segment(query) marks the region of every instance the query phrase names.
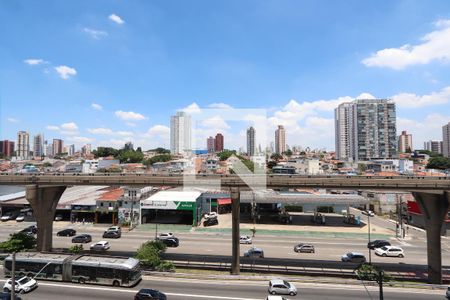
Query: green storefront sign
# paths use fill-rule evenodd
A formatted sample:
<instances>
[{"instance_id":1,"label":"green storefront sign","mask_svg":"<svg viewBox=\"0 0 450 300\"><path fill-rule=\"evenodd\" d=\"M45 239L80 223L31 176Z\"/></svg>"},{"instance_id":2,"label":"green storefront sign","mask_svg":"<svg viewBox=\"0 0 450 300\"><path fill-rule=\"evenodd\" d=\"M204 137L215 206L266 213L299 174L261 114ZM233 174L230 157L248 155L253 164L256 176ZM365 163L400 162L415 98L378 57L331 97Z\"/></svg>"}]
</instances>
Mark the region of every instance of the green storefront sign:
<instances>
[{"instance_id":1,"label":"green storefront sign","mask_svg":"<svg viewBox=\"0 0 450 300\"><path fill-rule=\"evenodd\" d=\"M194 211L195 207L195 202L177 202L177 210L190 210Z\"/></svg>"}]
</instances>

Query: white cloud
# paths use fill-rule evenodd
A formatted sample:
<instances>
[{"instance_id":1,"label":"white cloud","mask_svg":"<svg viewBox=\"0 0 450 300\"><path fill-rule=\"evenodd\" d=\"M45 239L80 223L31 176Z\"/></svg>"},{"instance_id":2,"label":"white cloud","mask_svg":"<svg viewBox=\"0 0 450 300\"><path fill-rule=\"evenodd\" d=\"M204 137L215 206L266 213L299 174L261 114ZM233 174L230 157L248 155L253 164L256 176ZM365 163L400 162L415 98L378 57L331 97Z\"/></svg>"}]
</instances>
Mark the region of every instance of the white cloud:
<instances>
[{"instance_id":1,"label":"white cloud","mask_svg":"<svg viewBox=\"0 0 450 300\"><path fill-rule=\"evenodd\" d=\"M365 99L363 100L371 99L375 99L377 98L369 93L361 93L360 95L355 98L358 99Z\"/></svg>"},{"instance_id":2,"label":"white cloud","mask_svg":"<svg viewBox=\"0 0 450 300\"><path fill-rule=\"evenodd\" d=\"M111 14L108 18L112 21L120 25L124 24L125 23L123 19L117 15L115 14Z\"/></svg>"},{"instance_id":3,"label":"white cloud","mask_svg":"<svg viewBox=\"0 0 450 300\"><path fill-rule=\"evenodd\" d=\"M51 125L47 125L46 128L48 130L54 131L58 131L59 129L59 127L57 126Z\"/></svg>"},{"instance_id":4,"label":"white cloud","mask_svg":"<svg viewBox=\"0 0 450 300\"><path fill-rule=\"evenodd\" d=\"M125 144L131 140L127 139L111 139L109 140L104 140L99 142L97 146L112 147L116 148L120 148L124 147ZM133 142L134 145L134 141L130 141Z\"/></svg>"},{"instance_id":5,"label":"white cloud","mask_svg":"<svg viewBox=\"0 0 450 300\"><path fill-rule=\"evenodd\" d=\"M10 117L6 119L8 120L7 121L11 123L19 123L20 121L19 120L15 118Z\"/></svg>"},{"instance_id":6,"label":"white cloud","mask_svg":"<svg viewBox=\"0 0 450 300\"><path fill-rule=\"evenodd\" d=\"M82 30L90 36L95 39L100 39L100 38L108 36L108 33L104 31L96 30L90 28L86 28L86 27Z\"/></svg>"},{"instance_id":7,"label":"white cloud","mask_svg":"<svg viewBox=\"0 0 450 300\"><path fill-rule=\"evenodd\" d=\"M222 103L213 103L208 106L209 108L224 109L232 109L233 107L227 104L220 102Z\"/></svg>"},{"instance_id":8,"label":"white cloud","mask_svg":"<svg viewBox=\"0 0 450 300\"><path fill-rule=\"evenodd\" d=\"M71 76L75 76L77 73L77 71L73 68L63 65L61 65L54 68L58 74L59 74L62 79L66 80Z\"/></svg>"},{"instance_id":9,"label":"white cloud","mask_svg":"<svg viewBox=\"0 0 450 300\"><path fill-rule=\"evenodd\" d=\"M170 128L166 126L162 125L153 125L147 132L147 134L151 136L159 136L168 137L170 133Z\"/></svg>"},{"instance_id":10,"label":"white cloud","mask_svg":"<svg viewBox=\"0 0 450 300\"><path fill-rule=\"evenodd\" d=\"M448 62L450 59L450 20L439 20L434 23L437 28L437 30L427 34L421 39L421 43L414 45L407 44L397 48L387 48L378 51L362 61L362 63L369 67L385 67L400 70L410 65L427 64L433 61L439 61Z\"/></svg>"},{"instance_id":11,"label":"white cloud","mask_svg":"<svg viewBox=\"0 0 450 300\"><path fill-rule=\"evenodd\" d=\"M71 136L73 137L68 137L67 140L71 142L77 143L78 144L82 144L91 143L96 140L95 139L86 137L78 136Z\"/></svg>"},{"instance_id":12,"label":"white cloud","mask_svg":"<svg viewBox=\"0 0 450 300\"><path fill-rule=\"evenodd\" d=\"M78 126L74 122L70 122L68 123L64 123L59 127L63 130L70 131L76 131L78 130Z\"/></svg>"},{"instance_id":13,"label":"white cloud","mask_svg":"<svg viewBox=\"0 0 450 300\"><path fill-rule=\"evenodd\" d=\"M101 135L107 135L126 136L133 136L133 132L127 131L113 131L112 129L108 128L88 128L87 131L92 134Z\"/></svg>"},{"instance_id":14,"label":"white cloud","mask_svg":"<svg viewBox=\"0 0 450 300\"><path fill-rule=\"evenodd\" d=\"M427 95L418 95L411 93L402 93L395 95L391 97L399 107L410 108L418 108L427 106L445 104L450 102L450 86L444 88L438 92L433 92Z\"/></svg>"},{"instance_id":15,"label":"white cloud","mask_svg":"<svg viewBox=\"0 0 450 300\"><path fill-rule=\"evenodd\" d=\"M119 131L115 132L116 135L123 136L132 136L134 135L133 132L127 131Z\"/></svg>"},{"instance_id":16,"label":"white cloud","mask_svg":"<svg viewBox=\"0 0 450 300\"><path fill-rule=\"evenodd\" d=\"M137 125L135 123L129 122L124 123L128 126L132 127L136 127Z\"/></svg>"},{"instance_id":17,"label":"white cloud","mask_svg":"<svg viewBox=\"0 0 450 300\"><path fill-rule=\"evenodd\" d=\"M146 117L141 114L130 111L129 112L121 111L120 110L115 112L115 115L119 118L125 121L130 121L130 120L134 121L138 121L146 119Z\"/></svg>"},{"instance_id":18,"label":"white cloud","mask_svg":"<svg viewBox=\"0 0 450 300\"><path fill-rule=\"evenodd\" d=\"M29 65L39 65L44 63L46 62L42 59L27 59L23 61L25 63Z\"/></svg>"},{"instance_id":19,"label":"white cloud","mask_svg":"<svg viewBox=\"0 0 450 300\"><path fill-rule=\"evenodd\" d=\"M188 114L194 114L201 113L201 109L195 102L182 109L182 111L183 111Z\"/></svg>"},{"instance_id":20,"label":"white cloud","mask_svg":"<svg viewBox=\"0 0 450 300\"><path fill-rule=\"evenodd\" d=\"M219 130L223 130L230 129L230 126L226 123L224 119L218 115L208 118L202 121L202 126L207 128L212 129L216 131Z\"/></svg>"},{"instance_id":21,"label":"white cloud","mask_svg":"<svg viewBox=\"0 0 450 300\"><path fill-rule=\"evenodd\" d=\"M97 110L101 110L104 108L102 106L96 103L92 103L91 106L93 109Z\"/></svg>"}]
</instances>

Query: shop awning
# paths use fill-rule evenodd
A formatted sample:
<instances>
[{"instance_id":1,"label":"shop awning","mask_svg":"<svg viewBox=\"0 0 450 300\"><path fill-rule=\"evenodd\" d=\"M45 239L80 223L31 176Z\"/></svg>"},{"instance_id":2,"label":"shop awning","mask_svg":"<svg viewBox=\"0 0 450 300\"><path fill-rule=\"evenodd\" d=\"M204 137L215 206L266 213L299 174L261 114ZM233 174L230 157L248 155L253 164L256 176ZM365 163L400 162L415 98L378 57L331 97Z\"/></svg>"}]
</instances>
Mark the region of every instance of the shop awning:
<instances>
[{"instance_id":1,"label":"shop awning","mask_svg":"<svg viewBox=\"0 0 450 300\"><path fill-rule=\"evenodd\" d=\"M222 205L231 204L231 198L219 198L221 199L217 199L217 201L218 205Z\"/></svg>"}]
</instances>

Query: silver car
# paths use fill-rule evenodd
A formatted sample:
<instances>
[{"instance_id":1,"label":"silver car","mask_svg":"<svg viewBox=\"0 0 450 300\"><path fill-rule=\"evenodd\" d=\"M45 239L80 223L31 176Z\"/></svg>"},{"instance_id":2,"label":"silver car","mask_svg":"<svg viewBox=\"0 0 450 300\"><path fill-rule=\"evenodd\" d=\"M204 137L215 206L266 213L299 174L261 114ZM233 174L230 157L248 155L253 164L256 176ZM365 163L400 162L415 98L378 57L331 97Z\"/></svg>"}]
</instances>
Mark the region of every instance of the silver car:
<instances>
[{"instance_id":1,"label":"silver car","mask_svg":"<svg viewBox=\"0 0 450 300\"><path fill-rule=\"evenodd\" d=\"M278 294L282 294L294 296L297 295L297 291L296 287L292 284L284 280L278 279L272 279L274 280L270 280L269 285L269 290L268 288L269 293L273 295Z\"/></svg>"}]
</instances>

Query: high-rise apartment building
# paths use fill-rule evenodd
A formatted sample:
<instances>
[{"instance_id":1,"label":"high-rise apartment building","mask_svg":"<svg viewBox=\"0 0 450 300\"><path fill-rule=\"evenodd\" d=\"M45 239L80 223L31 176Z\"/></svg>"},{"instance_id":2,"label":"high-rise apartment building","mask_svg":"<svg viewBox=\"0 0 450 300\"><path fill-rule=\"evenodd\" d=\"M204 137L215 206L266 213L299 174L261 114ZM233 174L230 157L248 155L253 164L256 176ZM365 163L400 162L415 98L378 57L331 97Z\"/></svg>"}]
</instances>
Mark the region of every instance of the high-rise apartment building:
<instances>
[{"instance_id":1,"label":"high-rise apartment building","mask_svg":"<svg viewBox=\"0 0 450 300\"><path fill-rule=\"evenodd\" d=\"M64 152L63 149L64 147L63 140L59 139L53 139L53 146L52 148L53 152L53 156L55 156L59 154Z\"/></svg>"},{"instance_id":2,"label":"high-rise apartment building","mask_svg":"<svg viewBox=\"0 0 450 300\"><path fill-rule=\"evenodd\" d=\"M220 152L224 150L224 137L221 133L217 133L215 137L215 150L216 152Z\"/></svg>"},{"instance_id":3,"label":"high-rise apartment building","mask_svg":"<svg viewBox=\"0 0 450 300\"><path fill-rule=\"evenodd\" d=\"M341 104L335 111L335 117L336 149L338 159L347 159L355 161L364 160L369 160L375 158L391 158L396 157L397 153L396 118L396 110L394 101L383 99L357 99L356 101Z\"/></svg>"},{"instance_id":4,"label":"high-rise apartment building","mask_svg":"<svg viewBox=\"0 0 450 300\"><path fill-rule=\"evenodd\" d=\"M34 136L33 141L33 147L34 157L40 157L44 156L44 138L43 134L38 134Z\"/></svg>"},{"instance_id":5,"label":"high-rise apartment building","mask_svg":"<svg viewBox=\"0 0 450 300\"><path fill-rule=\"evenodd\" d=\"M286 151L286 147L285 130L283 126L282 125L278 125L278 129L275 132L275 153L280 154L284 153Z\"/></svg>"},{"instance_id":6,"label":"high-rise apartment building","mask_svg":"<svg viewBox=\"0 0 450 300\"><path fill-rule=\"evenodd\" d=\"M214 153L215 151L215 138L210 136L210 137L207 138L207 149L208 153Z\"/></svg>"},{"instance_id":7,"label":"high-rise apartment building","mask_svg":"<svg viewBox=\"0 0 450 300\"><path fill-rule=\"evenodd\" d=\"M191 150L191 117L184 112L177 112L176 116L171 116L170 137L170 147L171 153L176 154L182 154Z\"/></svg>"},{"instance_id":8,"label":"high-rise apartment building","mask_svg":"<svg viewBox=\"0 0 450 300\"><path fill-rule=\"evenodd\" d=\"M17 147L16 156L20 159L27 159L29 158L30 150L29 137L29 133L25 131L19 131L17 135Z\"/></svg>"},{"instance_id":9,"label":"high-rise apartment building","mask_svg":"<svg viewBox=\"0 0 450 300\"><path fill-rule=\"evenodd\" d=\"M450 121L449 123L443 126L442 128L443 138L442 153L444 157L446 157L450 158Z\"/></svg>"},{"instance_id":10,"label":"high-rise apartment building","mask_svg":"<svg viewBox=\"0 0 450 300\"><path fill-rule=\"evenodd\" d=\"M81 150L82 157L83 155L84 157L91 154L91 144L87 144L83 146Z\"/></svg>"},{"instance_id":11,"label":"high-rise apartment building","mask_svg":"<svg viewBox=\"0 0 450 300\"><path fill-rule=\"evenodd\" d=\"M435 153L442 154L443 146L443 141L431 140L424 142L424 150L427 150Z\"/></svg>"},{"instance_id":12,"label":"high-rise apartment building","mask_svg":"<svg viewBox=\"0 0 450 300\"><path fill-rule=\"evenodd\" d=\"M68 149L68 154L69 156L73 156L75 153L75 145L73 144L69 146Z\"/></svg>"},{"instance_id":13,"label":"high-rise apartment building","mask_svg":"<svg viewBox=\"0 0 450 300\"><path fill-rule=\"evenodd\" d=\"M250 156L254 156L256 151L255 142L255 130L252 126L247 129L247 155Z\"/></svg>"},{"instance_id":14,"label":"high-rise apartment building","mask_svg":"<svg viewBox=\"0 0 450 300\"><path fill-rule=\"evenodd\" d=\"M14 142L12 141L6 140L2 140L4 141L0 141L0 154L1 154L5 157L12 157L14 154Z\"/></svg>"},{"instance_id":15,"label":"high-rise apartment building","mask_svg":"<svg viewBox=\"0 0 450 300\"><path fill-rule=\"evenodd\" d=\"M412 135L407 133L406 131L402 131L402 133L398 138L398 152L401 153L412 152L413 150L412 139Z\"/></svg>"}]
</instances>

